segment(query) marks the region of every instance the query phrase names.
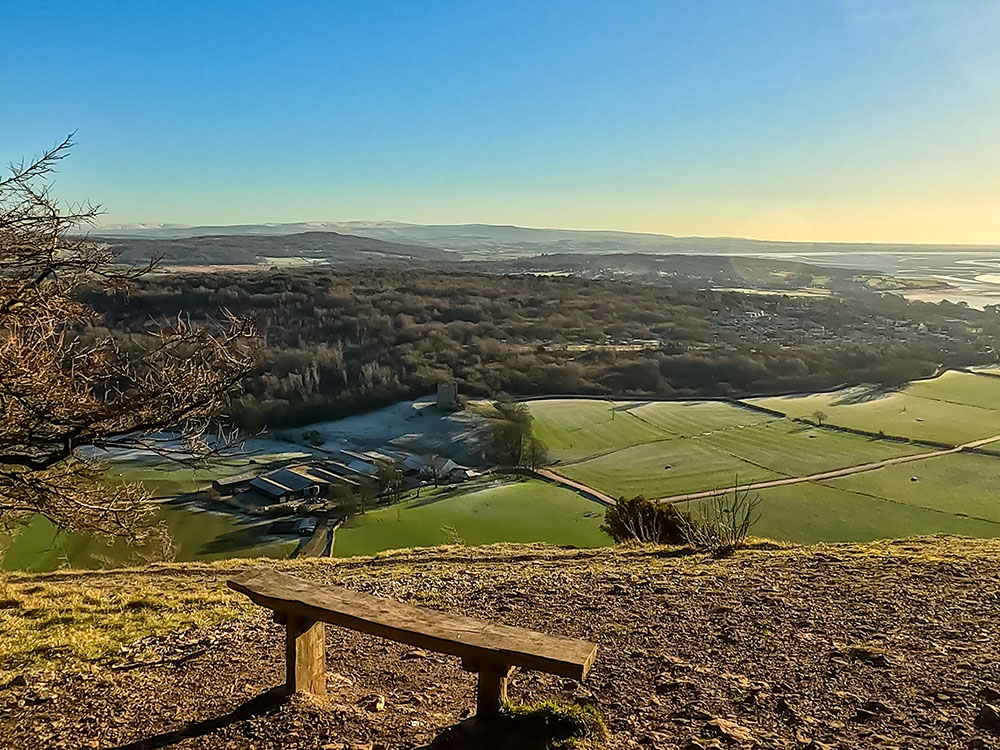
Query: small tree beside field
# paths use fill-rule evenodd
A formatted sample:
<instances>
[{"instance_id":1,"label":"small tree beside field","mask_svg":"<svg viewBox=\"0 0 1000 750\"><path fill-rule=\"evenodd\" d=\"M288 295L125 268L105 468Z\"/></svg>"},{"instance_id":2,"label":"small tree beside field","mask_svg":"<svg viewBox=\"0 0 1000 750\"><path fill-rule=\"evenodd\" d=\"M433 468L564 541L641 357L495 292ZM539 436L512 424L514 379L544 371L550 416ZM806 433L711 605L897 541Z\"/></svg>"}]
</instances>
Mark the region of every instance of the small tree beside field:
<instances>
[{"instance_id":1,"label":"small tree beside field","mask_svg":"<svg viewBox=\"0 0 1000 750\"><path fill-rule=\"evenodd\" d=\"M719 491L711 497L698 503L685 517L683 533L686 541L696 548L710 552L715 556L724 556L730 554L744 545L752 527L760 517L757 509L761 502L759 494L753 493L746 487L740 487L738 480L731 489Z\"/></svg>"}]
</instances>

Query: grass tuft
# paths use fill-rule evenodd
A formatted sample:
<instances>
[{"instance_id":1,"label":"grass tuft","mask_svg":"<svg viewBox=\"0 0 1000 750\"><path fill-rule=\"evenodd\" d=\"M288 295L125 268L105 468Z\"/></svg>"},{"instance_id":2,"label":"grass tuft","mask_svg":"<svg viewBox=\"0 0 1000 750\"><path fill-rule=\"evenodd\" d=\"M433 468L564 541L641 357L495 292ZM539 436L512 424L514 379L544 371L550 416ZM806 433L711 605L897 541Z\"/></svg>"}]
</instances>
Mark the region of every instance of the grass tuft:
<instances>
[{"instance_id":1,"label":"grass tuft","mask_svg":"<svg viewBox=\"0 0 1000 750\"><path fill-rule=\"evenodd\" d=\"M530 745L534 741L547 748L562 749L588 747L598 747L606 741L609 734L603 718L596 706L588 704L561 704L551 699L535 704L507 704L504 715L517 724L519 732L523 733L526 745Z\"/></svg>"}]
</instances>

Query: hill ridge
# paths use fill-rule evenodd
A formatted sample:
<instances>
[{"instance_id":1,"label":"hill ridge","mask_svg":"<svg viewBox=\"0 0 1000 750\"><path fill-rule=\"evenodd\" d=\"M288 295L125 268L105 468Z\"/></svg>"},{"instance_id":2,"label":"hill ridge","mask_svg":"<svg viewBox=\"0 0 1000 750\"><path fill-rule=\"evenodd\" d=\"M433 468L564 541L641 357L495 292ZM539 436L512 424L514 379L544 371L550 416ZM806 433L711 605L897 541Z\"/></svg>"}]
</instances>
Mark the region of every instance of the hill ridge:
<instances>
[{"instance_id":1,"label":"hill ridge","mask_svg":"<svg viewBox=\"0 0 1000 750\"><path fill-rule=\"evenodd\" d=\"M778 545L762 542L721 561L671 548L633 548L583 551L519 545L398 551L373 558L266 562L294 574L430 607L596 641L599 650L593 673L583 685L528 672L515 672L510 692L517 701L592 702L600 708L611 731L608 747L706 748L721 740L731 746L772 748L901 746L923 748L987 746L989 731L975 725L980 711L1000 689L994 646L1000 636L1000 541L924 537L864 544ZM440 747L445 728L457 726L473 704L474 680L454 661L332 627L327 635L329 704L292 701L247 715L245 706L281 680L281 632L260 609L237 601L224 589L225 576L253 561L160 565L135 570L6 575L2 597L8 614L1 667L23 676L0 694L0 733L22 748L131 745L187 731L185 748L258 747ZM72 660L67 654L99 637L109 640L89 658ZM101 622L116 618L129 626L102 632ZM61 658L62 673L47 671L45 658ZM372 695L384 698L385 711L372 710ZM142 623L154 624L156 632L142 634Z\"/></svg>"}]
</instances>

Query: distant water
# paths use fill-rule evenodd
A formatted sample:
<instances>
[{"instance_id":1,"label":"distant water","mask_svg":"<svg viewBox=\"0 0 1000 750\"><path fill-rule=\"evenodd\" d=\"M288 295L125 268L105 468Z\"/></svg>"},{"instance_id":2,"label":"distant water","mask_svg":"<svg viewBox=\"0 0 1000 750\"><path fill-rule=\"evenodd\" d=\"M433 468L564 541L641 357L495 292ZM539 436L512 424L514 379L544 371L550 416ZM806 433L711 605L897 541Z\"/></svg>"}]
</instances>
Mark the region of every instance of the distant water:
<instances>
[{"instance_id":1,"label":"distant water","mask_svg":"<svg viewBox=\"0 0 1000 750\"><path fill-rule=\"evenodd\" d=\"M930 302L950 301L955 303L964 301L971 307L982 309L987 305L1000 304L1000 258L995 251L979 253L957 252L920 253L823 252L803 254L763 254L759 257L803 262L811 265L855 269L905 278L928 278L946 282L954 288L946 290L924 290L901 293L908 299Z\"/></svg>"}]
</instances>

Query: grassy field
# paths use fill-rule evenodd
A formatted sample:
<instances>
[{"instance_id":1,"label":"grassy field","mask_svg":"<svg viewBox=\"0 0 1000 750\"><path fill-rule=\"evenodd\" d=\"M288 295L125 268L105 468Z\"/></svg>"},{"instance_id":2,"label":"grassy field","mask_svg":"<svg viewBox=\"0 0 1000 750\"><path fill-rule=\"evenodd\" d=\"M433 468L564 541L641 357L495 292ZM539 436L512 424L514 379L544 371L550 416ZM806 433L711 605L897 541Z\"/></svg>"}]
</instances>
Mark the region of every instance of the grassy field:
<instances>
[{"instance_id":1,"label":"grassy field","mask_svg":"<svg viewBox=\"0 0 1000 750\"><path fill-rule=\"evenodd\" d=\"M903 483L898 484L885 493L901 499L892 500L858 493L836 483L848 480L823 483L809 482L758 491L763 501L757 510L761 518L752 530L753 535L800 543L859 541L936 534L951 534L984 538L1000 537L1000 523L985 521L934 509L924 496L905 491ZM856 478L875 476L878 472L857 475Z\"/></svg>"},{"instance_id":2,"label":"grassy field","mask_svg":"<svg viewBox=\"0 0 1000 750\"><path fill-rule=\"evenodd\" d=\"M575 460L609 451L650 442L672 436L664 430L642 420L625 410L630 405L626 402L614 402L591 400L542 400L528 403L535 419L535 434L546 444L553 459Z\"/></svg>"},{"instance_id":3,"label":"grassy field","mask_svg":"<svg viewBox=\"0 0 1000 750\"><path fill-rule=\"evenodd\" d=\"M452 543L459 539L474 546L495 542L546 542L557 545L580 547L607 546L612 542L599 528L603 520L604 508L567 490L536 480L516 481L474 484L422 490L419 498L412 496L400 504L354 517L336 532L334 554L338 556L367 555L389 549Z\"/></svg>"},{"instance_id":4,"label":"grassy field","mask_svg":"<svg viewBox=\"0 0 1000 750\"><path fill-rule=\"evenodd\" d=\"M691 402L646 402L630 407L629 412L636 417L670 434L682 437L706 436L710 433L743 429L747 427L773 422L774 418L766 414L734 406L727 403L708 401L693 401Z\"/></svg>"},{"instance_id":5,"label":"grassy field","mask_svg":"<svg viewBox=\"0 0 1000 750\"><path fill-rule=\"evenodd\" d=\"M828 424L919 439L958 444L1000 434L1000 378L965 373L949 372L935 379L915 382L898 391L883 393L863 388L855 388L824 394L754 399L750 403L779 411L791 417L811 419L816 410L824 412Z\"/></svg>"},{"instance_id":6,"label":"grassy field","mask_svg":"<svg viewBox=\"0 0 1000 750\"><path fill-rule=\"evenodd\" d=\"M655 403L625 402L616 405L615 420L610 419L610 403L585 400L531 401L537 435L550 446L550 451L558 460L555 468L562 474L615 496L643 495L657 497L728 486L737 478L744 483L771 480L840 468L919 451L917 447L810 427L720 402Z\"/></svg>"},{"instance_id":7,"label":"grassy field","mask_svg":"<svg viewBox=\"0 0 1000 750\"><path fill-rule=\"evenodd\" d=\"M660 497L730 486L737 476L742 484L802 476L928 451L927 447L863 437L773 417L717 402L665 403L619 402L613 423L608 401L532 401L537 436L553 443L557 472L614 496L642 495ZM794 542L857 541L922 534L947 533L984 537L1000 536L1000 499L994 492L1000 469L1000 458L964 453L896 465L823 482L807 482L762 490L761 518L753 533ZM804 418L819 408L827 413L829 423L896 434L940 441L971 440L1000 433L1000 379L949 372L938 379L916 382L899 392L865 400L859 388L834 394L756 400L763 405Z\"/></svg>"},{"instance_id":8,"label":"grassy field","mask_svg":"<svg viewBox=\"0 0 1000 750\"><path fill-rule=\"evenodd\" d=\"M828 481L831 486L926 509L941 514L1000 524L1000 495L997 491L997 481L1000 476L1000 458L962 453L928 459L924 461L888 467Z\"/></svg>"},{"instance_id":9,"label":"grassy field","mask_svg":"<svg viewBox=\"0 0 1000 750\"><path fill-rule=\"evenodd\" d=\"M657 497L732 485L737 475L742 483L782 478L781 474L749 463L723 451L717 450L708 442L689 439L678 440L635 446L580 463L555 467L561 474L615 497L641 495Z\"/></svg>"},{"instance_id":10,"label":"grassy field","mask_svg":"<svg viewBox=\"0 0 1000 750\"><path fill-rule=\"evenodd\" d=\"M720 402L649 402L607 401L587 399L532 400L528 404L535 419L534 432L546 445L553 459L563 462L578 461L626 448L682 437L703 436L707 433L725 430L735 430L774 421L772 416Z\"/></svg>"},{"instance_id":11,"label":"grassy field","mask_svg":"<svg viewBox=\"0 0 1000 750\"><path fill-rule=\"evenodd\" d=\"M2 569L41 572L64 567L91 569L142 563L152 552L151 548L135 548L120 540L112 542L88 534L59 532L44 518L36 517L26 525L0 536ZM175 559L179 561L208 560L236 557L287 557L299 543L296 539L271 541L264 537L268 522L252 522L230 515L203 512L161 504L156 508L155 521L162 522L169 534Z\"/></svg>"}]
</instances>

